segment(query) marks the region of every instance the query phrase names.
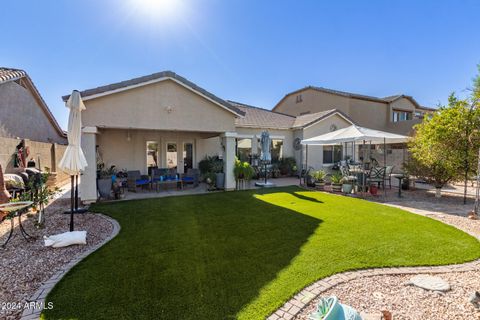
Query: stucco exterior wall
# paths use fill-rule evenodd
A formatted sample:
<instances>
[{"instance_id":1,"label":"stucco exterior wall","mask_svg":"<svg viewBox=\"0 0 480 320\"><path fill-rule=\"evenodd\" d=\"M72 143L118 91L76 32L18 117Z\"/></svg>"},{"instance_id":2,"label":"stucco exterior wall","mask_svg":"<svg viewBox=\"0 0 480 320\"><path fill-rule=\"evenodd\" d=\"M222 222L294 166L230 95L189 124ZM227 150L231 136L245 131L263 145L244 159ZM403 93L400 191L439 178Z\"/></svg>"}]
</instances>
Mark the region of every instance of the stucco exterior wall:
<instances>
[{"instance_id":1,"label":"stucco exterior wall","mask_svg":"<svg viewBox=\"0 0 480 320\"><path fill-rule=\"evenodd\" d=\"M406 98L401 98L391 103L386 103L346 97L332 94L311 89L310 89L288 96L275 107L275 111L291 115L297 116L307 112L313 113L332 109L336 109L341 111L348 115L355 123L361 126L410 136L413 132L413 126L422 120L416 119L394 123L392 120L393 116L393 110L401 110L414 112L419 110L412 101ZM296 102L298 94L302 96L302 102Z\"/></svg>"},{"instance_id":2,"label":"stucco exterior wall","mask_svg":"<svg viewBox=\"0 0 480 320\"><path fill-rule=\"evenodd\" d=\"M39 166L38 159L40 159L40 165L41 169L46 171L46 169L55 174L55 182L59 186L68 180L68 175L60 170L57 171L57 165L64 153L66 146L53 143L48 143L29 140L25 138L25 145L29 148L30 154L27 160L34 158L38 169ZM16 146L22 141L19 139L0 137L0 163L2 166L4 173L14 173L19 171L20 169L14 167L13 156L16 151Z\"/></svg>"},{"instance_id":3,"label":"stucco exterior wall","mask_svg":"<svg viewBox=\"0 0 480 320\"><path fill-rule=\"evenodd\" d=\"M275 107L275 111L295 116L298 116L304 113L312 113L334 109L339 110L347 114L349 113L349 98L339 96L311 89L309 89L297 94L293 94L285 98L280 104ZM302 102L296 102L297 96L302 95Z\"/></svg>"},{"instance_id":4,"label":"stucco exterior wall","mask_svg":"<svg viewBox=\"0 0 480 320\"><path fill-rule=\"evenodd\" d=\"M234 131L234 122L235 116L230 112L171 80L166 80L85 101L86 109L82 114L84 126L91 126L117 128L160 129L164 130L187 131L218 132Z\"/></svg>"},{"instance_id":5,"label":"stucco exterior wall","mask_svg":"<svg viewBox=\"0 0 480 320\"><path fill-rule=\"evenodd\" d=\"M356 124L363 127L386 131L389 121L389 109L388 104L357 99L350 99L350 111L348 114Z\"/></svg>"},{"instance_id":6,"label":"stucco exterior wall","mask_svg":"<svg viewBox=\"0 0 480 320\"><path fill-rule=\"evenodd\" d=\"M337 129L345 128L351 125L351 123L339 116L335 114L303 130L303 139L307 139L327 133L331 131L331 126L335 125ZM319 169L325 166L323 162L323 147L321 146L310 145L308 148L308 153L307 166ZM302 160L305 161L305 156L303 156ZM307 152L304 150L304 155ZM303 149L306 149L304 145ZM303 162L303 166L305 165Z\"/></svg>"},{"instance_id":7,"label":"stucco exterior wall","mask_svg":"<svg viewBox=\"0 0 480 320\"><path fill-rule=\"evenodd\" d=\"M60 134L50 121L43 108L37 101L30 90L25 88L13 81L0 84L0 136L3 137L28 139L43 142L49 142L53 143L66 144L66 138Z\"/></svg>"}]
</instances>

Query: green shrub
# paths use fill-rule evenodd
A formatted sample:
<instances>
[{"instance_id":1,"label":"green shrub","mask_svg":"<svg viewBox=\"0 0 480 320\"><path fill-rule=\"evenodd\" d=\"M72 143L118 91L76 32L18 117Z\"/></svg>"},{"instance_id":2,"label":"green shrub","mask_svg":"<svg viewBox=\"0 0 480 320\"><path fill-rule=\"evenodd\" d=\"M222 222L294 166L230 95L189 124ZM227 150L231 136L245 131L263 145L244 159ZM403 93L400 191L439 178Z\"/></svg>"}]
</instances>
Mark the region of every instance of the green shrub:
<instances>
[{"instance_id":1,"label":"green shrub","mask_svg":"<svg viewBox=\"0 0 480 320\"><path fill-rule=\"evenodd\" d=\"M278 163L278 168L280 172L281 175L293 175L295 174L297 170L296 161L294 157L284 157L286 158L281 158Z\"/></svg>"}]
</instances>

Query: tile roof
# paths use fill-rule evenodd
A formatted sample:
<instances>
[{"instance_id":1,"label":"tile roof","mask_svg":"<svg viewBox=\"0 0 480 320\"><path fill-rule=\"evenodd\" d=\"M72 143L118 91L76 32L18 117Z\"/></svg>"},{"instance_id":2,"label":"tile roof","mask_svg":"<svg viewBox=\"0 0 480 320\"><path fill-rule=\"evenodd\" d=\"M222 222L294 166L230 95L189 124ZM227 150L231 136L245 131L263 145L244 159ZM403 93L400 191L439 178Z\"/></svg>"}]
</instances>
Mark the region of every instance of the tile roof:
<instances>
[{"instance_id":1,"label":"tile roof","mask_svg":"<svg viewBox=\"0 0 480 320\"><path fill-rule=\"evenodd\" d=\"M288 115L245 104L228 100L229 103L244 112L245 116L242 118L237 118L235 124L240 127L256 127L274 129L291 129L295 121L295 117Z\"/></svg>"},{"instance_id":2,"label":"tile roof","mask_svg":"<svg viewBox=\"0 0 480 320\"><path fill-rule=\"evenodd\" d=\"M256 127L272 129L299 129L308 126L333 114L338 113L352 123L354 123L347 115L336 109L329 110L315 113L302 115L297 117L245 104L228 100L228 102L245 112L245 116L242 118L237 118L235 124L239 127Z\"/></svg>"},{"instance_id":3,"label":"tile roof","mask_svg":"<svg viewBox=\"0 0 480 320\"><path fill-rule=\"evenodd\" d=\"M86 97L120 89L125 88L131 86L138 85L159 79L165 78L169 78L173 79L194 90L198 92L233 112L243 117L243 112L239 109L232 105L226 101L216 96L204 89L198 86L194 83L179 75L171 71L163 71L156 73L119 82L98 87L81 91L80 90L81 97ZM66 95L61 98L65 101L67 101L70 95Z\"/></svg>"},{"instance_id":4,"label":"tile roof","mask_svg":"<svg viewBox=\"0 0 480 320\"><path fill-rule=\"evenodd\" d=\"M24 77L27 75L25 71L18 69L8 68L4 67L0 67L0 83L17 79Z\"/></svg>"}]
</instances>

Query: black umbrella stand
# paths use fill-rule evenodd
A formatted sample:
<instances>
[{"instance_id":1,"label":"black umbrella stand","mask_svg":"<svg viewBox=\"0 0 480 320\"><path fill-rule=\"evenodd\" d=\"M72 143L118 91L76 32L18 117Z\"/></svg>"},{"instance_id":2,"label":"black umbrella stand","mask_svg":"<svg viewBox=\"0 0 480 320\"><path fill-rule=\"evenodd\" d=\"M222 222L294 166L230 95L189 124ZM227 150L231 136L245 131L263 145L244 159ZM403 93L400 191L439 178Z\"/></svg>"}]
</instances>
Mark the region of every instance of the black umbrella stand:
<instances>
[{"instance_id":1,"label":"black umbrella stand","mask_svg":"<svg viewBox=\"0 0 480 320\"><path fill-rule=\"evenodd\" d=\"M65 211L64 214L71 214L71 218L70 227L71 231L73 231L73 214L82 214L87 212L87 208L79 208L78 185L79 176L77 175L71 175L71 207L69 211Z\"/></svg>"}]
</instances>

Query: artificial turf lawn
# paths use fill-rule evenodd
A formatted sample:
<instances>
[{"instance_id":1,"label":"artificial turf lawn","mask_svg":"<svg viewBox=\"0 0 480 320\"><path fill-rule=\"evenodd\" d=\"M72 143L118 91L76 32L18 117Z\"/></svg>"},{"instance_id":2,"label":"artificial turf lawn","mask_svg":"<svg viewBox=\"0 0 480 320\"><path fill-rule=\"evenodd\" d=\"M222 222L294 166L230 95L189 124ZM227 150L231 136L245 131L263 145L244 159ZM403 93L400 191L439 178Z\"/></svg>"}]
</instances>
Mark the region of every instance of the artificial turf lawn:
<instances>
[{"instance_id":1,"label":"artificial turf lawn","mask_svg":"<svg viewBox=\"0 0 480 320\"><path fill-rule=\"evenodd\" d=\"M463 232L434 220L406 212L399 209L357 199L303 190L295 187L273 189L139 200L95 205L92 210L108 214L119 222L122 229L116 238L75 267L54 289L46 299L54 304L53 310L46 310L42 316L47 319L263 319L301 289L316 280L346 270L374 267L432 265L459 263L480 257L480 242Z\"/></svg>"}]
</instances>

